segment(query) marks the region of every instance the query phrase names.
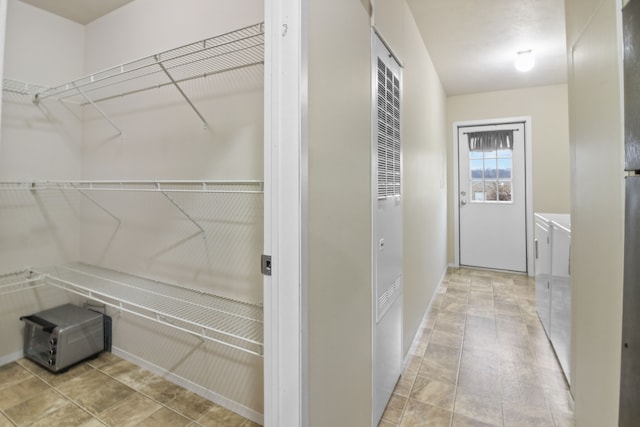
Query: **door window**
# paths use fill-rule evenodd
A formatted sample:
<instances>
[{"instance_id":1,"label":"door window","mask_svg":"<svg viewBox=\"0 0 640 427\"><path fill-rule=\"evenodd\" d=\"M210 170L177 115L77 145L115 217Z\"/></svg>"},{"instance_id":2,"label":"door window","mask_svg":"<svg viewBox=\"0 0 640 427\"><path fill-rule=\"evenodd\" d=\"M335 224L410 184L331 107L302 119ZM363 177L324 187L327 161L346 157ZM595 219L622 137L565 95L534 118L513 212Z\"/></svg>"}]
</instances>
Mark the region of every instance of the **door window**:
<instances>
[{"instance_id":1,"label":"door window","mask_svg":"<svg viewBox=\"0 0 640 427\"><path fill-rule=\"evenodd\" d=\"M496 132L482 132L483 143L478 143L478 138L473 134L468 134L470 150L469 154L470 172L471 203L512 203L513 135L505 136L504 130Z\"/></svg>"}]
</instances>

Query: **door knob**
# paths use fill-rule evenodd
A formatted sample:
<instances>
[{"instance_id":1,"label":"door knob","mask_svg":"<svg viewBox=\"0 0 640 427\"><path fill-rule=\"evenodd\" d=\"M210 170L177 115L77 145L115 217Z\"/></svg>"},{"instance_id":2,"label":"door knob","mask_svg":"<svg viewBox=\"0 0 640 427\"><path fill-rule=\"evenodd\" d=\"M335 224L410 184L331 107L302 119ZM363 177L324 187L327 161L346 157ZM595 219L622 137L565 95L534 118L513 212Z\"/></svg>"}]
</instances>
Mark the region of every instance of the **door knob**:
<instances>
[{"instance_id":1,"label":"door knob","mask_svg":"<svg viewBox=\"0 0 640 427\"><path fill-rule=\"evenodd\" d=\"M460 204L463 206L466 205L467 202L465 200L461 200Z\"/></svg>"}]
</instances>

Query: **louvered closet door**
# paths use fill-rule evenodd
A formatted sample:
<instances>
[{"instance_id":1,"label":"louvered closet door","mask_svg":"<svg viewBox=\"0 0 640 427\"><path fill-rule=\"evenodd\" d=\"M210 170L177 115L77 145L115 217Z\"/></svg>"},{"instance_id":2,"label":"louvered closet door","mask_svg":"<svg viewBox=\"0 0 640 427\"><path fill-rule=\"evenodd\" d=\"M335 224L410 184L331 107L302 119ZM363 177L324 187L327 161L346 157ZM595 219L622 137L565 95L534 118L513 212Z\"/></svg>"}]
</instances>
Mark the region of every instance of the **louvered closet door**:
<instances>
[{"instance_id":1,"label":"louvered closet door","mask_svg":"<svg viewBox=\"0 0 640 427\"><path fill-rule=\"evenodd\" d=\"M378 422L401 372L402 358L402 201L401 112L401 99L402 87L400 66L375 34L373 40L372 71L372 170L372 194L373 226L372 235L374 244L373 271L373 348L374 426Z\"/></svg>"}]
</instances>

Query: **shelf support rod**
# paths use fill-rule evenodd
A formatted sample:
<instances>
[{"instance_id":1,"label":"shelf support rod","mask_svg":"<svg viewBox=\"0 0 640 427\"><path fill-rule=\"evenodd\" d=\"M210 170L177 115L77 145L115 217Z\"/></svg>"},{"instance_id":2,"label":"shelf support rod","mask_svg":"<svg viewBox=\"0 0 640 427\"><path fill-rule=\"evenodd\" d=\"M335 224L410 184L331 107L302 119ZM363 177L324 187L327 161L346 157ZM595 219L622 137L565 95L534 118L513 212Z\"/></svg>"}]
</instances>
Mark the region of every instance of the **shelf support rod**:
<instances>
[{"instance_id":1,"label":"shelf support rod","mask_svg":"<svg viewBox=\"0 0 640 427\"><path fill-rule=\"evenodd\" d=\"M76 186L75 184L72 184L72 187L77 191L83 196L115 220L120 226L122 221L107 209L90 196L84 191Z\"/></svg>"},{"instance_id":2,"label":"shelf support rod","mask_svg":"<svg viewBox=\"0 0 640 427\"><path fill-rule=\"evenodd\" d=\"M208 128L208 124L205 119L189 98L185 93L180 87L176 81L170 74L164 65L160 61L159 56L155 55L154 57L157 63L167 77L176 88L190 106L198 116L202 122L205 129Z\"/></svg>"},{"instance_id":3,"label":"shelf support rod","mask_svg":"<svg viewBox=\"0 0 640 427\"><path fill-rule=\"evenodd\" d=\"M187 218L201 231L203 240L204 239L206 239L206 233L202 226L201 226L182 208L175 199L172 198L168 193L161 189L159 183L157 186L158 190Z\"/></svg>"},{"instance_id":4,"label":"shelf support rod","mask_svg":"<svg viewBox=\"0 0 640 427\"><path fill-rule=\"evenodd\" d=\"M84 93L84 91L74 83L72 83L73 87L80 93L85 100L89 103L102 115L104 119L108 121L113 128L115 128L118 133L118 135L122 135L122 130L117 126L115 124L101 108L91 99Z\"/></svg>"}]
</instances>

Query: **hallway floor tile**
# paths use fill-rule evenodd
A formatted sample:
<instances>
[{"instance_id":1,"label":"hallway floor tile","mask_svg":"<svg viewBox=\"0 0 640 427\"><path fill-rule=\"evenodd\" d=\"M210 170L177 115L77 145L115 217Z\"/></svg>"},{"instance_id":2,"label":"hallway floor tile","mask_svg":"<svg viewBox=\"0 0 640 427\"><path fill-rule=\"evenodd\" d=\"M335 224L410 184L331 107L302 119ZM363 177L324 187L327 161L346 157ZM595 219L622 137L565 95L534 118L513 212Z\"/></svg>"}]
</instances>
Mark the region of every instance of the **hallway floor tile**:
<instances>
[{"instance_id":1,"label":"hallway floor tile","mask_svg":"<svg viewBox=\"0 0 640 427\"><path fill-rule=\"evenodd\" d=\"M432 426L437 427L526 427L530 426L567 427L573 426L573 403L569 389L549 341L536 314L534 280L528 276L462 268L449 270L436 294L413 343L401 377L378 427Z\"/></svg>"},{"instance_id":2,"label":"hallway floor tile","mask_svg":"<svg viewBox=\"0 0 640 427\"><path fill-rule=\"evenodd\" d=\"M127 426L244 427L257 427L257 424L238 415L110 353L102 353L97 357L72 367L65 372L53 374L26 358L0 367L0 427L18 426L69 427Z\"/></svg>"}]
</instances>

